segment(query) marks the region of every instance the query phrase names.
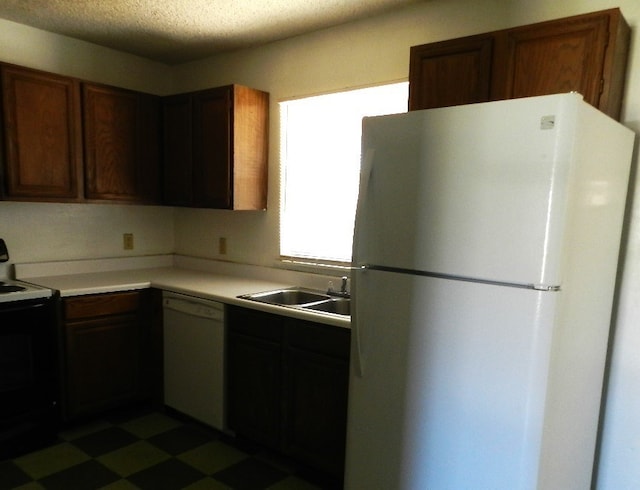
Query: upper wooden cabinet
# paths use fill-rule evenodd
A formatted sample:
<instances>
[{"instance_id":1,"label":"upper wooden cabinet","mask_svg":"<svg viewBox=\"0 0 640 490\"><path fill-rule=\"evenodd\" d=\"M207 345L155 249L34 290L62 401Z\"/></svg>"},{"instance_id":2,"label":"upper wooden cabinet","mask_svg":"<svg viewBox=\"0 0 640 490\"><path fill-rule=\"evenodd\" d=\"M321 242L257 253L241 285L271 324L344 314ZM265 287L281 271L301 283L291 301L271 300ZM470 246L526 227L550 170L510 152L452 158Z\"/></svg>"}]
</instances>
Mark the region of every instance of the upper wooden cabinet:
<instances>
[{"instance_id":1,"label":"upper wooden cabinet","mask_svg":"<svg viewBox=\"0 0 640 490\"><path fill-rule=\"evenodd\" d=\"M163 99L164 151L164 204L219 209L250 210L266 209L267 197L268 119L269 93L237 85L223 87L167 97Z\"/></svg>"},{"instance_id":2,"label":"upper wooden cabinet","mask_svg":"<svg viewBox=\"0 0 640 490\"><path fill-rule=\"evenodd\" d=\"M4 129L4 166L4 179L3 194L5 198L20 200L39 200L76 201L82 198L82 143L80 111L79 82L73 79L11 65L0 65L3 109L2 118Z\"/></svg>"},{"instance_id":3,"label":"upper wooden cabinet","mask_svg":"<svg viewBox=\"0 0 640 490\"><path fill-rule=\"evenodd\" d=\"M494 41L493 35L482 35L412 47L410 59L410 95L409 100L410 110L414 110L448 106L488 101L491 99L491 77Z\"/></svg>"},{"instance_id":4,"label":"upper wooden cabinet","mask_svg":"<svg viewBox=\"0 0 640 490\"><path fill-rule=\"evenodd\" d=\"M2 139L4 146L0 162L3 173L3 199L42 201L73 201L102 200L143 203L160 203L160 111L159 98L151 95L107 86L83 82L73 78L1 63L0 72L2 80Z\"/></svg>"},{"instance_id":5,"label":"upper wooden cabinet","mask_svg":"<svg viewBox=\"0 0 640 490\"><path fill-rule=\"evenodd\" d=\"M90 199L104 199L131 202L154 203L160 201L159 118L159 98L150 95L103 85L84 83L82 92L83 96L83 111L85 154L85 175L86 197Z\"/></svg>"},{"instance_id":6,"label":"upper wooden cabinet","mask_svg":"<svg viewBox=\"0 0 640 490\"><path fill-rule=\"evenodd\" d=\"M14 200L74 202L90 201L172 205L237 210L263 210L267 204L267 174L269 93L237 85L233 85L163 98L143 93L0 63L2 113L0 169L2 180L1 198Z\"/></svg>"},{"instance_id":7,"label":"upper wooden cabinet","mask_svg":"<svg viewBox=\"0 0 640 490\"><path fill-rule=\"evenodd\" d=\"M410 86L409 109L414 110L461 104L575 91L581 93L586 101L617 120L620 114L629 42L629 28L618 8L447 41L412 47L410 62Z\"/></svg>"}]
</instances>

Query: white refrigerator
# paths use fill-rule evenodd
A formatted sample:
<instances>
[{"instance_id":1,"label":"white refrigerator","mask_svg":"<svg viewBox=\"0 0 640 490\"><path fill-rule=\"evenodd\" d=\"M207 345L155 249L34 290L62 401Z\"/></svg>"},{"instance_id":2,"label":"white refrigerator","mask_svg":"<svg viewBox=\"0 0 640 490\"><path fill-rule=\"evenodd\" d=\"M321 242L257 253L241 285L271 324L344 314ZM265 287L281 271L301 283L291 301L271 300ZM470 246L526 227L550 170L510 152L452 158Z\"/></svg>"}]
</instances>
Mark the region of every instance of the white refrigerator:
<instances>
[{"instance_id":1,"label":"white refrigerator","mask_svg":"<svg viewBox=\"0 0 640 490\"><path fill-rule=\"evenodd\" d=\"M634 139L634 133L584 102L579 94L572 93L435 109L365 119L363 123L362 170L354 236L352 286L352 349L347 434L345 484L346 490L588 490L591 481L617 264Z\"/></svg>"}]
</instances>

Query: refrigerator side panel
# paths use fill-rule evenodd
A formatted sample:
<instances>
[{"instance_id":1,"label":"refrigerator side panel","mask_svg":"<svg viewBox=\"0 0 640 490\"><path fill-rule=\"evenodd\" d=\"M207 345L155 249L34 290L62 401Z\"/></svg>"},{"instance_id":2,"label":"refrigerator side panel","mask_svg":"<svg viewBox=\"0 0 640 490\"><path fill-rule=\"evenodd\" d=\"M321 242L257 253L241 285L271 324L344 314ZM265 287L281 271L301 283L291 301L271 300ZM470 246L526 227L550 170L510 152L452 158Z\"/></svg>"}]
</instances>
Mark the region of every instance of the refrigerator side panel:
<instances>
[{"instance_id":1,"label":"refrigerator side panel","mask_svg":"<svg viewBox=\"0 0 640 490\"><path fill-rule=\"evenodd\" d=\"M612 311L621 236L634 138L633 132L619 125L610 125L597 110L585 104L581 109L577 134L574 144L574 183L569 200L562 260L564 272L562 301L558 303L555 340L553 344L551 371L548 390L549 406L556 408L548 412L543 442L543 457L541 471L542 488L589 489L597 435L596 430L585 430L585 427L594 427L598 420ZM569 452L575 440L592 451L573 454ZM607 145L599 144L600 139L605 139ZM580 479L568 476L581 474Z\"/></svg>"},{"instance_id":2,"label":"refrigerator side panel","mask_svg":"<svg viewBox=\"0 0 640 490\"><path fill-rule=\"evenodd\" d=\"M352 359L361 356L363 372L358 372L353 361L350 383L345 489L454 490L465 488L490 488L496 490L535 490L537 486L550 348L556 293L543 292L393 273L366 270L358 272L356 296L357 322L352 333Z\"/></svg>"}]
</instances>

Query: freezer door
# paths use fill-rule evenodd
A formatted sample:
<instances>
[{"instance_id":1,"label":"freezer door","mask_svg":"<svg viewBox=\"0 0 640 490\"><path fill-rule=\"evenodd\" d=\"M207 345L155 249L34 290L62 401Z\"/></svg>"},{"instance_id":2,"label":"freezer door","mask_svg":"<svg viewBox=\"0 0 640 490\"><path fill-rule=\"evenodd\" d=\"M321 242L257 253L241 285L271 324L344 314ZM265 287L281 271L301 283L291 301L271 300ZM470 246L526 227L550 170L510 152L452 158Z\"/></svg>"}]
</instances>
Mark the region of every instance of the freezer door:
<instances>
[{"instance_id":1,"label":"freezer door","mask_svg":"<svg viewBox=\"0 0 640 490\"><path fill-rule=\"evenodd\" d=\"M586 110L579 94L564 94L436 109L365 119L363 129L361 184L355 231L353 256L355 264L370 264L515 283L562 285L562 252L569 250L569 240L581 247L595 228L602 237L619 235L619 224L626 192L626 174L619 175L619 153L625 154L627 171L633 139L617 139L618 129L628 135L629 131L595 110ZM612 205L619 206L614 220L605 214ZM588 141L578 135L578 127L589 129Z\"/></svg>"},{"instance_id":2,"label":"freezer door","mask_svg":"<svg viewBox=\"0 0 640 490\"><path fill-rule=\"evenodd\" d=\"M345 488L349 490L376 489L413 490L456 490L463 489L532 490L536 488L539 454L542 443L545 400L555 302L559 292L545 292L375 271L360 271L357 278L356 305L356 323L352 328L352 371L350 381Z\"/></svg>"}]
</instances>

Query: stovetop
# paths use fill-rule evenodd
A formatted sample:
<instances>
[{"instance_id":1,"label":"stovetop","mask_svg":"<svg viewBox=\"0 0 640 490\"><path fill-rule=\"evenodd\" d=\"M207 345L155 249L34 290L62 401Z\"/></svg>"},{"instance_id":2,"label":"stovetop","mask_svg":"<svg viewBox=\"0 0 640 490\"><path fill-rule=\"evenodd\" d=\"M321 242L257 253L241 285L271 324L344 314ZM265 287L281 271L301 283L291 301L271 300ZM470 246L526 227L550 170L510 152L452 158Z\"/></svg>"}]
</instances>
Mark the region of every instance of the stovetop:
<instances>
[{"instance_id":1,"label":"stovetop","mask_svg":"<svg viewBox=\"0 0 640 490\"><path fill-rule=\"evenodd\" d=\"M0 303L25 300L47 298L52 296L52 290L44 287L22 281L4 278L0 280Z\"/></svg>"},{"instance_id":2,"label":"stovetop","mask_svg":"<svg viewBox=\"0 0 640 490\"><path fill-rule=\"evenodd\" d=\"M11 279L13 275L11 272L13 267L9 260L9 254L4 239L0 238L0 303L37 299L48 298L53 295L53 291L50 289L22 281Z\"/></svg>"}]
</instances>

